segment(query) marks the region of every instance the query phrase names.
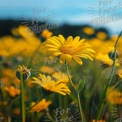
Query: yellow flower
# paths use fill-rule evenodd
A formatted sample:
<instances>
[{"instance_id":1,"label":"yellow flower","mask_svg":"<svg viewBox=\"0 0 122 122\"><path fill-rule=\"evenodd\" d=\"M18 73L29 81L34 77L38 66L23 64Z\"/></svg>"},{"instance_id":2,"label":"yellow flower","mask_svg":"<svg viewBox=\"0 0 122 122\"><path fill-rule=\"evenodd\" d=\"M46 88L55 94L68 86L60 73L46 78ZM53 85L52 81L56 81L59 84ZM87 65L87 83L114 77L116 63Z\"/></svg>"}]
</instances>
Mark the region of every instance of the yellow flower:
<instances>
[{"instance_id":1,"label":"yellow flower","mask_svg":"<svg viewBox=\"0 0 122 122\"><path fill-rule=\"evenodd\" d=\"M96 59L101 61L101 62L107 66L112 66L113 62L113 60L109 58L108 54L104 54L100 53L97 55L96 55L95 59L96 57ZM115 66L120 66L118 59L116 59Z\"/></svg>"},{"instance_id":2,"label":"yellow flower","mask_svg":"<svg viewBox=\"0 0 122 122\"><path fill-rule=\"evenodd\" d=\"M14 97L20 94L20 90L15 88L14 86L9 86L11 87L5 87L4 89L8 92L11 97Z\"/></svg>"},{"instance_id":3,"label":"yellow flower","mask_svg":"<svg viewBox=\"0 0 122 122\"><path fill-rule=\"evenodd\" d=\"M107 100L112 104L122 104L122 92L118 91L117 89L109 88L107 91Z\"/></svg>"},{"instance_id":4,"label":"yellow flower","mask_svg":"<svg viewBox=\"0 0 122 122\"><path fill-rule=\"evenodd\" d=\"M81 65L82 63L82 62L81 58L85 58L88 59L93 60L94 55L92 54L95 53L95 52L88 43L84 42L84 39L82 40L81 41L79 36L76 36L73 40L73 38L74 37L70 36L66 39L61 35L57 36L59 37L54 36L49 38L47 41L46 46L51 53L52 54L51 57L53 58L57 56L60 56L60 63L64 63L65 61L69 63L70 63L73 58L77 63Z\"/></svg>"},{"instance_id":5,"label":"yellow flower","mask_svg":"<svg viewBox=\"0 0 122 122\"><path fill-rule=\"evenodd\" d=\"M102 40L106 39L107 35L105 32L98 32L96 36L98 36L96 37Z\"/></svg>"},{"instance_id":6,"label":"yellow flower","mask_svg":"<svg viewBox=\"0 0 122 122\"><path fill-rule=\"evenodd\" d=\"M50 76L45 77L47 76L40 74L39 73L39 77L38 78L34 77L33 79L35 80L33 81L32 82L37 84L41 86L42 88L43 86L43 89L47 90L45 91L55 92L59 93L63 95L70 94L70 92L71 92L66 84L59 81L56 81L52 80Z\"/></svg>"},{"instance_id":7,"label":"yellow flower","mask_svg":"<svg viewBox=\"0 0 122 122\"><path fill-rule=\"evenodd\" d=\"M95 34L93 33L95 32L93 28L89 27L85 27L83 28L83 32L84 32L89 35Z\"/></svg>"},{"instance_id":8,"label":"yellow flower","mask_svg":"<svg viewBox=\"0 0 122 122\"><path fill-rule=\"evenodd\" d=\"M65 83L69 82L69 78L68 78L67 74L60 72L55 72L52 76L57 80ZM71 77L71 76L70 75L70 77Z\"/></svg>"},{"instance_id":9,"label":"yellow flower","mask_svg":"<svg viewBox=\"0 0 122 122\"><path fill-rule=\"evenodd\" d=\"M122 69L118 69L117 73L120 78L122 79Z\"/></svg>"},{"instance_id":10,"label":"yellow flower","mask_svg":"<svg viewBox=\"0 0 122 122\"><path fill-rule=\"evenodd\" d=\"M30 112L39 112L45 110L51 104L51 101L46 101L46 99L42 99L37 105L35 102L33 102L31 103L31 106L34 106L30 111ZM36 104L36 105L35 104ZM35 106L34 106L35 105Z\"/></svg>"},{"instance_id":11,"label":"yellow flower","mask_svg":"<svg viewBox=\"0 0 122 122\"><path fill-rule=\"evenodd\" d=\"M48 66L43 66L39 68L41 69L40 70L41 72L50 74L54 73L54 69Z\"/></svg>"},{"instance_id":12,"label":"yellow flower","mask_svg":"<svg viewBox=\"0 0 122 122\"><path fill-rule=\"evenodd\" d=\"M48 30L44 30L41 35L43 37L47 39L48 38L52 36L54 34L52 32Z\"/></svg>"}]
</instances>

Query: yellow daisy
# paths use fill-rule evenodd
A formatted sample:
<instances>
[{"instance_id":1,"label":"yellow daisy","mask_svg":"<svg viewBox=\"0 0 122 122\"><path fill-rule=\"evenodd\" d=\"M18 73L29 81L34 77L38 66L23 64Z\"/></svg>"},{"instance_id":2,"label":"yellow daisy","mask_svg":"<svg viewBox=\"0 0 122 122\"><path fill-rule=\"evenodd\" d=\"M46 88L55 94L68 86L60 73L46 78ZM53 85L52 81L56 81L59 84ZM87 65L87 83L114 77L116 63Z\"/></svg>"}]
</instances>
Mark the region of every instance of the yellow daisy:
<instances>
[{"instance_id":1,"label":"yellow daisy","mask_svg":"<svg viewBox=\"0 0 122 122\"><path fill-rule=\"evenodd\" d=\"M51 92L55 92L59 93L63 95L70 94L71 91L70 90L66 84L60 81L56 81L52 80L50 76L45 77L47 76L40 74L39 73L39 77L38 78L34 77L33 79L35 80L33 81L32 82L37 84L41 86L42 88L43 86L43 90L44 89Z\"/></svg>"},{"instance_id":2,"label":"yellow daisy","mask_svg":"<svg viewBox=\"0 0 122 122\"><path fill-rule=\"evenodd\" d=\"M51 57L53 58L57 56L60 56L60 63L64 63L65 61L69 63L70 63L73 58L78 64L82 65L82 61L81 58L85 58L88 59L93 60L94 55L93 55L95 52L87 42L86 41L85 43L83 38L81 41L79 36L77 36L73 39L72 35L71 37L70 35L66 40L62 35L58 35L58 37L56 36L51 37L48 39L47 40L46 46L51 53L52 54Z\"/></svg>"},{"instance_id":3,"label":"yellow daisy","mask_svg":"<svg viewBox=\"0 0 122 122\"><path fill-rule=\"evenodd\" d=\"M39 112L45 110L51 104L51 101L46 101L46 99L42 99L37 105L35 102L33 102L31 103L31 106L34 106L30 111L30 112ZM36 104L36 105L35 104ZM35 105L35 106L34 106Z\"/></svg>"}]
</instances>

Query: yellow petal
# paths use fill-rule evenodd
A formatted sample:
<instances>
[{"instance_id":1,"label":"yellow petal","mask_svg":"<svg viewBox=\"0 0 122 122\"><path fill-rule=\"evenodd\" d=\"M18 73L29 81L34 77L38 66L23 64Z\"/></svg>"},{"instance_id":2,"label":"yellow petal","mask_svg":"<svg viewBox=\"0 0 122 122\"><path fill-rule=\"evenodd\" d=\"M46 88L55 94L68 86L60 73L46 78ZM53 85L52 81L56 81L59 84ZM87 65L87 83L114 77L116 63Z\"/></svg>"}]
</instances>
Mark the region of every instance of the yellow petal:
<instances>
[{"instance_id":1,"label":"yellow petal","mask_svg":"<svg viewBox=\"0 0 122 122\"><path fill-rule=\"evenodd\" d=\"M65 39L62 35L58 35L59 39L60 37L60 41L63 45L65 40Z\"/></svg>"},{"instance_id":2,"label":"yellow petal","mask_svg":"<svg viewBox=\"0 0 122 122\"><path fill-rule=\"evenodd\" d=\"M71 36L70 36L66 39L68 40L64 43L66 44L71 43L73 41L73 37Z\"/></svg>"},{"instance_id":3,"label":"yellow petal","mask_svg":"<svg viewBox=\"0 0 122 122\"><path fill-rule=\"evenodd\" d=\"M60 63L64 63L65 61L65 54L62 54L60 57Z\"/></svg>"},{"instance_id":4,"label":"yellow petal","mask_svg":"<svg viewBox=\"0 0 122 122\"><path fill-rule=\"evenodd\" d=\"M72 59L72 56L68 54L65 54L66 60L66 61L70 63Z\"/></svg>"},{"instance_id":5,"label":"yellow petal","mask_svg":"<svg viewBox=\"0 0 122 122\"><path fill-rule=\"evenodd\" d=\"M61 52L60 52L56 51L58 52L53 53L54 58L55 57L63 53Z\"/></svg>"},{"instance_id":6,"label":"yellow petal","mask_svg":"<svg viewBox=\"0 0 122 122\"><path fill-rule=\"evenodd\" d=\"M83 64L82 60L78 57L77 56L73 56L73 58L78 64L82 65Z\"/></svg>"},{"instance_id":7,"label":"yellow petal","mask_svg":"<svg viewBox=\"0 0 122 122\"><path fill-rule=\"evenodd\" d=\"M74 41L75 43L79 41L80 40L80 36L76 36L74 39Z\"/></svg>"},{"instance_id":8,"label":"yellow petal","mask_svg":"<svg viewBox=\"0 0 122 122\"><path fill-rule=\"evenodd\" d=\"M60 46L56 46L51 44L46 44L46 47L58 49L59 47Z\"/></svg>"}]
</instances>

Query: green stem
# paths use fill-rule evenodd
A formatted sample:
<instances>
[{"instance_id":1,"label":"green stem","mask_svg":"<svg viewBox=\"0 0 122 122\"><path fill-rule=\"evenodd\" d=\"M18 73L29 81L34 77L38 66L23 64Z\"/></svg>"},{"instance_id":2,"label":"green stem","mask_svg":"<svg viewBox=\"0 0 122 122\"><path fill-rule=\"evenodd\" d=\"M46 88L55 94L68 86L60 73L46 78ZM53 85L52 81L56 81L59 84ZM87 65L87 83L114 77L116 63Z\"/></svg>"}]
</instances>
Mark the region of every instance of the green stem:
<instances>
[{"instance_id":1,"label":"green stem","mask_svg":"<svg viewBox=\"0 0 122 122\"><path fill-rule=\"evenodd\" d=\"M101 114L105 104L104 105L106 94L106 92L112 81L112 79L114 75L115 70L116 56L116 51L119 40L120 36L121 38L122 32L122 31L121 31L118 37L114 47L114 53L113 51L114 57L114 58L112 66L111 75L109 80L107 84L103 93L102 100L99 111L97 116L97 120L100 119Z\"/></svg>"},{"instance_id":2,"label":"green stem","mask_svg":"<svg viewBox=\"0 0 122 122\"><path fill-rule=\"evenodd\" d=\"M21 102L20 100L21 110L20 108L21 112L21 122L25 122L25 111L24 98L24 82L22 73L20 73L21 77L20 81L21 79L20 86L20 91L21 91L20 96Z\"/></svg>"},{"instance_id":3,"label":"green stem","mask_svg":"<svg viewBox=\"0 0 122 122\"><path fill-rule=\"evenodd\" d=\"M77 93L77 97L79 109L82 121L85 122L87 122L83 111L82 108L80 98L79 93Z\"/></svg>"},{"instance_id":4,"label":"green stem","mask_svg":"<svg viewBox=\"0 0 122 122\"><path fill-rule=\"evenodd\" d=\"M62 104L62 96L60 95L58 96L59 102L60 107L64 106Z\"/></svg>"},{"instance_id":5,"label":"green stem","mask_svg":"<svg viewBox=\"0 0 122 122\"><path fill-rule=\"evenodd\" d=\"M65 61L65 64L67 72L68 77L71 85L74 91L76 96L77 96L78 108L79 108L81 120L84 122L87 122L83 111L82 108L80 98L79 93L77 93L77 90L76 90L74 85L71 79L68 67L68 65Z\"/></svg>"}]
</instances>

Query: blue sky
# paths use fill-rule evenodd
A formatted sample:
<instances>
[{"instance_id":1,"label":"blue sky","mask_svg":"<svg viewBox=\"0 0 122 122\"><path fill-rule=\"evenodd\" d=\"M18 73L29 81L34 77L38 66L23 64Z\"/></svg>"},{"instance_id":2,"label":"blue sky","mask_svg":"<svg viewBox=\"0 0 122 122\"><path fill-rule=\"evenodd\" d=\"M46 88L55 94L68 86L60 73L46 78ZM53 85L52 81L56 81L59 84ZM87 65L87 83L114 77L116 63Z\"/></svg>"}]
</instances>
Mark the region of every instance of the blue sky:
<instances>
[{"instance_id":1,"label":"blue sky","mask_svg":"<svg viewBox=\"0 0 122 122\"><path fill-rule=\"evenodd\" d=\"M20 19L24 18L32 20L32 19L36 17L40 20L42 21L45 20L49 21L53 23L60 24L66 23L75 24L80 24L87 23L91 24L96 27L104 26L108 28L112 31L113 34L118 34L122 28L120 28L122 24L122 18L120 13L122 13L122 0L59 0L20 0L0 0L0 17L1 19L5 18ZM102 14L105 14L105 12L109 8L110 12L106 12L106 15L112 12L112 10L115 11L115 16L113 15L111 15L115 17L116 15L120 17L118 20L118 18L113 20L103 24L101 23L96 24L92 23L92 20L96 18L99 14L99 10L100 6L102 9L101 8ZM110 17L109 20L111 19ZM111 11L110 9L111 7Z\"/></svg>"}]
</instances>

